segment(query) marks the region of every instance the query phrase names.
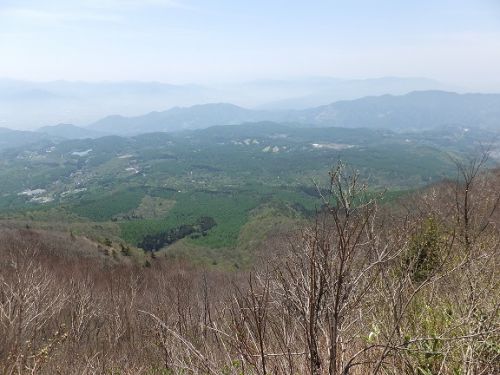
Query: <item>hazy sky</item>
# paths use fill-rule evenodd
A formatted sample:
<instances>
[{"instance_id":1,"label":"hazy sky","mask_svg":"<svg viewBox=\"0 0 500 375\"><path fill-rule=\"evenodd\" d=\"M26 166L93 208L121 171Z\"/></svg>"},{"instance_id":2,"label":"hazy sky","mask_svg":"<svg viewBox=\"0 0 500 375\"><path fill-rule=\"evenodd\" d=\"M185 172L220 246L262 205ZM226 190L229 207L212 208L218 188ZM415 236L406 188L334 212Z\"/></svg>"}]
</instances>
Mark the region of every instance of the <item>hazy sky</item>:
<instances>
[{"instance_id":1,"label":"hazy sky","mask_svg":"<svg viewBox=\"0 0 500 375\"><path fill-rule=\"evenodd\" d=\"M452 83L485 88L500 84L500 0L329 0L218 0L0 0L0 77L34 80L153 80L176 83L229 81L306 76L328 76L350 78L390 76L424 76Z\"/></svg>"}]
</instances>

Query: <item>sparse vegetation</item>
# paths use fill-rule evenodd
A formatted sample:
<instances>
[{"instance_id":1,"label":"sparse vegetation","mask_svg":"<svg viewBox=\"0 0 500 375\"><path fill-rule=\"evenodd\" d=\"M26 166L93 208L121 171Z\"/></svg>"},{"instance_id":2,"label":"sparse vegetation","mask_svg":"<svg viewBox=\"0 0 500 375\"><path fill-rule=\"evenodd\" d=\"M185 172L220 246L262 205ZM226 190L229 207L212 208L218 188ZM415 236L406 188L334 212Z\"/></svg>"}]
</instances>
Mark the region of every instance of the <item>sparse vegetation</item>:
<instances>
[{"instance_id":1,"label":"sparse vegetation","mask_svg":"<svg viewBox=\"0 0 500 375\"><path fill-rule=\"evenodd\" d=\"M369 193L357 174L342 164L330 173L330 188L321 188L321 209L311 223L302 222L301 229L284 235L280 232L261 243L260 259L252 270L223 271L196 266L180 258L133 253L123 244L106 243L110 250L107 256L89 241L84 254L75 252L85 240L73 234L58 238L28 229L5 229L1 231L0 254L0 364L2 372L8 374L102 373L143 374L492 374L500 372L498 343L500 338L498 261L500 253L498 171L478 172L483 163L476 160L461 168L463 180L437 184L386 205L379 195ZM252 214L263 220L273 205ZM203 233L209 220L198 223Z\"/></svg>"}]
</instances>

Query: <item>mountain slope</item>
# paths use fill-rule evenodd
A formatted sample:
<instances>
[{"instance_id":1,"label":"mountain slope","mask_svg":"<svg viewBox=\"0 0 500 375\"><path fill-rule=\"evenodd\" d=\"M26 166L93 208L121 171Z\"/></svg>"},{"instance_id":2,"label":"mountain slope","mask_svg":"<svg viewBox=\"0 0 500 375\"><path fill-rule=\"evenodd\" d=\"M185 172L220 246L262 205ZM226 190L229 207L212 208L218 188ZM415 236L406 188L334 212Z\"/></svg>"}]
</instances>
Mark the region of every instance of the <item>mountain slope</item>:
<instances>
[{"instance_id":1,"label":"mountain slope","mask_svg":"<svg viewBox=\"0 0 500 375\"><path fill-rule=\"evenodd\" d=\"M389 129L402 130L430 129L446 125L458 125L466 127L479 127L493 129L500 129L500 94L461 94L438 91L419 91L400 96L385 95L377 97L369 97L351 101L342 101L296 113L301 117L293 120L323 125L349 127L385 128Z\"/></svg>"},{"instance_id":2,"label":"mountain slope","mask_svg":"<svg viewBox=\"0 0 500 375\"><path fill-rule=\"evenodd\" d=\"M353 100L369 96L378 96L387 94L396 95L403 95L414 91L431 90L449 90L452 89L434 80L421 78L381 77L383 78L350 80L329 80L321 79L314 81L308 81L308 87L314 86L314 90L308 91L304 88L301 95L295 94L294 98L289 98L272 102L260 107L263 109L305 109L343 100ZM289 90L296 87L288 85L282 88ZM301 91L296 90L297 93Z\"/></svg>"},{"instance_id":3,"label":"mountain slope","mask_svg":"<svg viewBox=\"0 0 500 375\"><path fill-rule=\"evenodd\" d=\"M89 129L97 130L115 134L126 135L163 131L175 131L191 129L205 128L216 125L233 125L248 122L268 120L279 120L283 117L280 112L262 111L258 111L242 108L231 104L219 103L215 104L197 105L186 108L181 108L177 107L163 112L152 112L143 116L132 117L114 116L107 117L90 125Z\"/></svg>"},{"instance_id":4,"label":"mountain slope","mask_svg":"<svg viewBox=\"0 0 500 375\"><path fill-rule=\"evenodd\" d=\"M43 141L49 141L53 139L48 135L34 132L13 130L5 128L0 128L0 150L3 150L12 148L21 147Z\"/></svg>"},{"instance_id":5,"label":"mountain slope","mask_svg":"<svg viewBox=\"0 0 500 375\"><path fill-rule=\"evenodd\" d=\"M207 128L216 125L231 125L249 122L268 121L294 123L299 123L311 126L329 126L353 128L381 128L401 131L431 129L451 125L469 128L484 128L494 130L500 128L500 94L461 94L439 91L418 91L399 96L388 95L369 97L348 101L340 101L327 105L304 110L286 111L266 111L245 109L231 104L209 104L183 108L176 108L162 112L153 112L146 115L133 117L109 116L89 126L90 129L121 135L129 135L152 132Z\"/></svg>"}]
</instances>

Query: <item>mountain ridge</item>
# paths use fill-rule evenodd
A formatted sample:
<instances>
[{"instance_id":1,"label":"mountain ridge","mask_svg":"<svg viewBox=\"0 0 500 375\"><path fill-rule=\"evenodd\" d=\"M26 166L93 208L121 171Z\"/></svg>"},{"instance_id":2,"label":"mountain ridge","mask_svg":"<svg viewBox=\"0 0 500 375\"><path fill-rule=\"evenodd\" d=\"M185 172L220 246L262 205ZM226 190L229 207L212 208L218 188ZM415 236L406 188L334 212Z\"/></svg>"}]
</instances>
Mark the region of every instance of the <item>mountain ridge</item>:
<instances>
[{"instance_id":1,"label":"mountain ridge","mask_svg":"<svg viewBox=\"0 0 500 375\"><path fill-rule=\"evenodd\" d=\"M338 101L327 105L301 110L276 111L266 110L254 110L227 103L214 103L183 107L176 107L162 112L153 112L140 116L128 117L115 115L104 118L88 126L88 128L117 134L128 135L159 131L174 131L205 128L216 125L233 125L248 122L266 121L299 123L309 126L332 126L352 128L378 128L396 130L424 130L449 125L460 125L466 127L482 127L495 130L500 124L500 94L468 93L464 94L435 90L416 91L403 95L392 95L370 96L353 100Z\"/></svg>"},{"instance_id":2,"label":"mountain ridge","mask_svg":"<svg viewBox=\"0 0 500 375\"><path fill-rule=\"evenodd\" d=\"M52 124L69 123L80 125L93 123L112 113L117 113L127 116L136 116L153 111L160 111L177 106L189 106L208 103L229 102L245 107L260 110L279 110L302 109L318 106L345 99L351 100L369 95L378 95L386 93L402 94L416 90L429 89L449 89L448 86L427 78L397 77L388 77L365 79L344 79L325 77L299 77L290 79L272 80L257 80L246 82L191 84L175 84L159 82L123 81L106 81L96 82L74 81L63 81L35 82L0 79L0 121L20 129L33 129Z\"/></svg>"}]
</instances>

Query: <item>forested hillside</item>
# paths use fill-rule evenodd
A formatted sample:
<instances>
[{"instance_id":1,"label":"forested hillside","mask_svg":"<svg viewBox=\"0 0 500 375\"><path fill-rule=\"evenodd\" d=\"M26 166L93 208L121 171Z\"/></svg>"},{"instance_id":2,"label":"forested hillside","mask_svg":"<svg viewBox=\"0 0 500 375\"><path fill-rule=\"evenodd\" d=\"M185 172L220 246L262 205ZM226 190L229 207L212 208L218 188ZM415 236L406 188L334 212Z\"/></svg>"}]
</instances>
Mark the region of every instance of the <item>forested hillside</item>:
<instances>
[{"instance_id":1,"label":"forested hillside","mask_svg":"<svg viewBox=\"0 0 500 375\"><path fill-rule=\"evenodd\" d=\"M493 131L452 127L422 132L399 133L386 130L302 127L292 124L262 122L214 127L177 133L153 133L129 137L107 136L94 139L48 140L20 148L12 147L0 153L0 221L12 226L63 231L85 236L102 243L111 242L117 250L122 246L179 255L189 254L191 261L231 268L251 265L254 256L253 250L270 228L295 226L314 215L321 205L318 201L318 185L323 186L329 169L336 160L344 160L366 177L372 193L387 190L386 200L391 200L402 194L456 175L455 161L467 158L483 145L489 145L492 157L488 165L495 165L499 147Z\"/></svg>"},{"instance_id":2,"label":"forested hillside","mask_svg":"<svg viewBox=\"0 0 500 375\"><path fill-rule=\"evenodd\" d=\"M500 221L499 200L500 170L486 171L484 158L475 158L458 165L458 179L439 183L384 204L384 193L370 194L362 177L343 164L337 165L329 174L330 184L317 199L323 208L316 216L293 231L276 231L261 244L255 266L245 271L222 272L150 253L146 260L124 248L117 254L111 244L96 244L79 237L22 229L2 229L0 245L0 365L3 373L156 374L438 374L494 374L499 372L499 267Z\"/></svg>"}]
</instances>

